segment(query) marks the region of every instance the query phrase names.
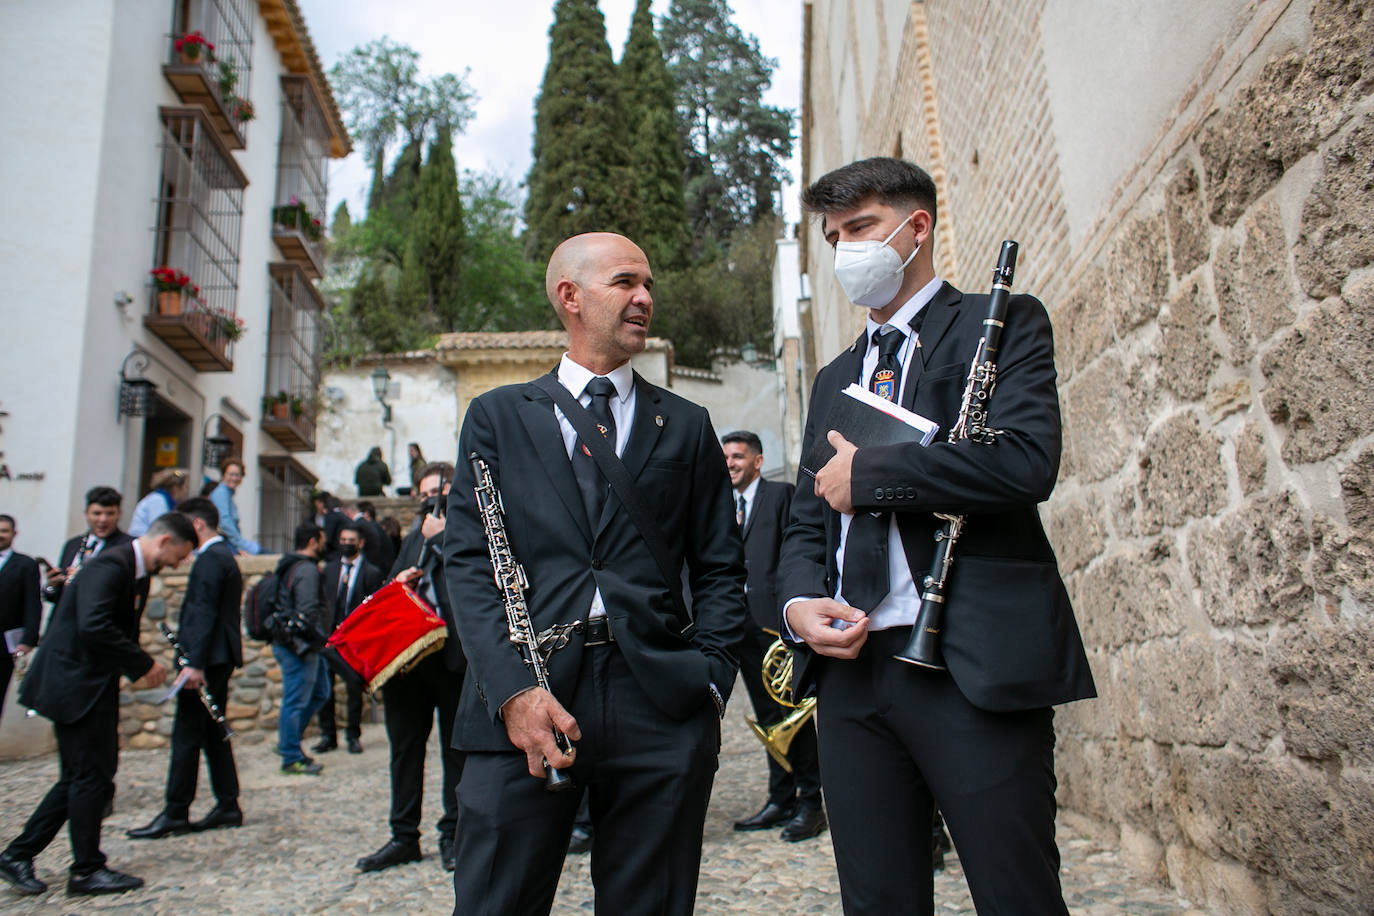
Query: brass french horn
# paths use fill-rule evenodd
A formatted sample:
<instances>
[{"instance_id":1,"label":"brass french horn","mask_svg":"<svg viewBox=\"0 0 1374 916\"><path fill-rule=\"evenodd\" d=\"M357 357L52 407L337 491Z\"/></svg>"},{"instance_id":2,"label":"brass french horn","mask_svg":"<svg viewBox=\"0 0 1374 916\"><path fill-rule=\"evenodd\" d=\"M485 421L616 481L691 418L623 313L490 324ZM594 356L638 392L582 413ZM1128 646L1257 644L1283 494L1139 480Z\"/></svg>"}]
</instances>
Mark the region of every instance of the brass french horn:
<instances>
[{"instance_id":1,"label":"brass french horn","mask_svg":"<svg viewBox=\"0 0 1374 916\"><path fill-rule=\"evenodd\" d=\"M796 703L793 698L792 683L793 653L781 639L777 639L765 653L762 666L763 683L769 696L779 704L792 710L778 723L765 727L753 719L745 717L751 728L774 760L788 772L792 772L792 765L786 756L791 744L802 727L815 713L816 699L811 696Z\"/></svg>"}]
</instances>

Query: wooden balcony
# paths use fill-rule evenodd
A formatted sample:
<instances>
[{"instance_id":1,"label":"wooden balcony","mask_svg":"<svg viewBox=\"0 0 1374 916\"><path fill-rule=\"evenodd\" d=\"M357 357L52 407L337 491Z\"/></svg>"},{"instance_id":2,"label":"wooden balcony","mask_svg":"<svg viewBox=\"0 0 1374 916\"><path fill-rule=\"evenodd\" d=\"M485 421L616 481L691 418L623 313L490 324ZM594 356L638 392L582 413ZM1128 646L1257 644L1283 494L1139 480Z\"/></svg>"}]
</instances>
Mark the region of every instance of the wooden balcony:
<instances>
[{"instance_id":1,"label":"wooden balcony","mask_svg":"<svg viewBox=\"0 0 1374 916\"><path fill-rule=\"evenodd\" d=\"M297 265L312 280L320 280L323 276L323 253L320 241L311 239L304 231L297 227L289 227L274 223L273 228L273 238L284 259L288 262Z\"/></svg>"},{"instance_id":2,"label":"wooden balcony","mask_svg":"<svg viewBox=\"0 0 1374 916\"><path fill-rule=\"evenodd\" d=\"M245 148L244 132L220 96L219 87L211 69L214 65L203 61L188 63L178 61L162 65L164 76L184 104L198 106L204 109L217 136L228 149L241 150Z\"/></svg>"},{"instance_id":3,"label":"wooden balcony","mask_svg":"<svg viewBox=\"0 0 1374 916\"><path fill-rule=\"evenodd\" d=\"M144 326L161 339L189 364L199 372L228 372L233 370L231 342L216 331L210 316L203 312L193 311L170 315L152 313L144 316Z\"/></svg>"},{"instance_id":4,"label":"wooden balcony","mask_svg":"<svg viewBox=\"0 0 1374 916\"><path fill-rule=\"evenodd\" d=\"M315 447L316 425L314 416L308 411L297 416L289 414L284 418L268 413L264 414L261 423L261 428L275 439L282 447L291 452L306 452L313 451Z\"/></svg>"}]
</instances>

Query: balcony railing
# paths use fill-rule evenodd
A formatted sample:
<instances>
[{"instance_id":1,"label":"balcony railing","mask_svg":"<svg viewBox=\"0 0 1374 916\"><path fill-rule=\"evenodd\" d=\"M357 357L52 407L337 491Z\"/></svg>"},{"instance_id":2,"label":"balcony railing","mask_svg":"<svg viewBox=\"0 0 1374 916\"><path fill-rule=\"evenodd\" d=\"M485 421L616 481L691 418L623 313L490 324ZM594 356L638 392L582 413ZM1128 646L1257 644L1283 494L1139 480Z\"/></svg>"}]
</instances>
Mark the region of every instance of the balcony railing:
<instances>
[{"instance_id":1,"label":"balcony railing","mask_svg":"<svg viewBox=\"0 0 1374 916\"><path fill-rule=\"evenodd\" d=\"M325 304L302 268L296 263L278 263L270 266L271 280L270 327L261 427L288 451L313 451L315 446L320 350L320 320Z\"/></svg>"},{"instance_id":2,"label":"balcony railing","mask_svg":"<svg viewBox=\"0 0 1374 916\"><path fill-rule=\"evenodd\" d=\"M314 280L322 277L324 221L327 198L326 163L331 135L319 95L309 79L299 76L283 76L281 80L283 102L281 134L279 144L277 178L277 205L273 210L273 236L284 257L297 264Z\"/></svg>"},{"instance_id":3,"label":"balcony railing","mask_svg":"<svg viewBox=\"0 0 1374 916\"><path fill-rule=\"evenodd\" d=\"M184 104L203 106L216 133L227 147L234 150L246 148L248 118L243 113L252 109L249 93L252 55L252 27L256 6L249 0L200 0L195 3L174 3L172 30L168 37L168 58L163 67L164 76Z\"/></svg>"},{"instance_id":4,"label":"balcony railing","mask_svg":"<svg viewBox=\"0 0 1374 916\"><path fill-rule=\"evenodd\" d=\"M191 366L201 372L233 371L233 341L226 329L225 319L204 310L198 304L184 299L185 308L175 313L159 311L144 316L144 325L174 350Z\"/></svg>"}]
</instances>

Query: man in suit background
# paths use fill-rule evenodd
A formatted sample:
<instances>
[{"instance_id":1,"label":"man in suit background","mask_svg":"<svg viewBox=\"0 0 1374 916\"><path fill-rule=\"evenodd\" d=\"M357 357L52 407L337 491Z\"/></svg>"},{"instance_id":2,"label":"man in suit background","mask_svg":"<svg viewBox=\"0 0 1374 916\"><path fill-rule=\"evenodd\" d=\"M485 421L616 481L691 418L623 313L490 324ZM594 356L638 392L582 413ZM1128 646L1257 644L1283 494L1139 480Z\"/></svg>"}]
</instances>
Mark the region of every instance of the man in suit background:
<instances>
[{"instance_id":1,"label":"man in suit background","mask_svg":"<svg viewBox=\"0 0 1374 916\"><path fill-rule=\"evenodd\" d=\"M340 555L326 562L323 575L323 585L331 616L331 630L336 629L353 610L382 585L382 573L376 566L365 560L361 553L364 548L364 536L359 525L355 521L341 528L338 535ZM345 737L349 753L362 753L360 734L363 699L361 684L346 683L346 710ZM333 700L335 677L331 669L327 674L330 698L320 708L318 719L321 735L320 740L311 749L321 754L338 748L335 704Z\"/></svg>"},{"instance_id":2,"label":"man in suit background","mask_svg":"<svg viewBox=\"0 0 1374 916\"><path fill-rule=\"evenodd\" d=\"M69 894L99 894L121 892L142 886L142 879L107 868L100 846L101 821L112 790L118 755L119 677L127 677L135 690L162 684L167 671L141 648L137 637L152 574L179 565L195 545L195 530L185 517L175 512L160 516L143 536L130 543L104 549L69 579L43 639L43 644L21 686L19 701L53 721L60 759L60 778L31 815L22 833L0 854L0 876L25 894L42 893L47 886L34 876L32 859L48 846L64 823L68 823L73 855L67 888Z\"/></svg>"},{"instance_id":3,"label":"man in suit background","mask_svg":"<svg viewBox=\"0 0 1374 916\"><path fill-rule=\"evenodd\" d=\"M593 233L568 239L555 250L546 271L546 291L570 338L558 370L532 382L490 390L471 402L460 434L459 467L448 511L444 562L469 663L454 739L469 754L459 789L460 823L455 914L548 913L582 792L545 789L544 761L588 789L594 831L591 866L598 912L685 914L694 906L706 807L718 760L721 716L737 672L736 650L745 618L742 550L722 454L705 409L644 381L630 366L630 358L644 349L653 308L651 268L639 247L620 235ZM473 453L485 460L502 495L509 542L529 581L525 597L535 632L562 626L568 641L548 658L551 692L540 687L509 638L502 594L494 582L484 525L474 499ZM557 401L564 393L582 405L615 452L643 499L662 546L663 568ZM685 565L695 624L685 627L674 598ZM554 741L555 727L577 744L568 755Z\"/></svg>"},{"instance_id":4,"label":"man in suit background","mask_svg":"<svg viewBox=\"0 0 1374 916\"><path fill-rule=\"evenodd\" d=\"M0 634L13 630L23 630L12 655L8 648L0 656L0 709L3 703L14 669L16 660L28 654L38 643L41 620L41 587L38 565L34 559L13 549L13 543L17 530L15 519L9 515L0 515Z\"/></svg>"},{"instance_id":5,"label":"man in suit background","mask_svg":"<svg viewBox=\"0 0 1374 916\"><path fill-rule=\"evenodd\" d=\"M356 503L355 510L352 514L352 521L363 538L362 552L367 561L384 573L390 570L394 564L396 553L390 539L383 530L377 520L375 504L369 501L364 500Z\"/></svg>"},{"instance_id":6,"label":"man in suit background","mask_svg":"<svg viewBox=\"0 0 1374 916\"><path fill-rule=\"evenodd\" d=\"M762 668L766 654L778 636L777 562L795 487L790 483L769 481L762 478L763 453L761 440L754 432L739 430L722 436L722 446L734 494L737 523L741 528L747 577L746 592L750 616L739 651L741 671L758 723L766 728L777 723L793 710L775 701L765 687ZM786 755L792 767L790 772L765 752L769 773L768 797L760 811L733 824L736 831L751 831L784 825L780 838L793 843L818 835L827 826L822 805L814 722L809 718L796 733Z\"/></svg>"},{"instance_id":7,"label":"man in suit background","mask_svg":"<svg viewBox=\"0 0 1374 916\"><path fill-rule=\"evenodd\" d=\"M57 566L47 570L44 598L55 605L59 602L65 582L83 563L99 554L102 549L129 543L133 538L117 527L121 515L122 495L116 490L107 486L96 486L86 492L85 518L88 528L86 532L73 536L63 546Z\"/></svg>"},{"instance_id":8,"label":"man in suit background","mask_svg":"<svg viewBox=\"0 0 1374 916\"><path fill-rule=\"evenodd\" d=\"M448 632L442 649L422 659L409 670L390 679L382 688L389 749L391 782L390 839L374 853L359 859L355 866L365 873L419 860L424 768L428 743L437 714L442 758L442 814L438 824L440 863L445 870L453 870L457 816L456 790L464 767L464 754L453 745L453 725L466 663L455 626L454 610L443 570L443 504L453 480L453 465L434 461L421 472L418 491L422 501L420 517L402 545L390 577L410 585L444 619Z\"/></svg>"},{"instance_id":9,"label":"man in suit background","mask_svg":"<svg viewBox=\"0 0 1374 916\"><path fill-rule=\"evenodd\" d=\"M186 657L185 682L177 696L164 809L147 825L126 832L133 839L154 839L173 834L242 825L243 815L238 803L239 783L231 745L222 725L215 721L201 699L198 689L203 684L220 711L227 709L228 681L234 669L242 665L240 623L243 580L232 546L218 533L219 511L208 498L196 497L181 502L176 510L191 521L198 543L181 608L176 636ZM192 822L188 814L195 795L202 750L217 803L204 819Z\"/></svg>"},{"instance_id":10,"label":"man in suit background","mask_svg":"<svg viewBox=\"0 0 1374 916\"><path fill-rule=\"evenodd\" d=\"M797 694L817 688L821 768L846 915L933 912L931 872L917 865L930 858L933 807L943 811L979 913L1065 913L1054 839L1053 705L1096 695L1081 640L1036 508L1055 484L1060 452L1060 425L1050 324L1043 305L1028 295L1010 297L988 425L999 430L994 443L948 442L987 311L987 296L964 294L935 276L931 249L936 218L935 184L923 170L899 159L862 160L823 176L803 193L803 204L821 217L825 237L835 248L835 273L849 300L868 310L867 329L854 345L820 371L813 386L802 454L826 439L837 451L812 480L800 475L778 576L787 631L796 641ZM940 424L941 437L926 448L913 444L857 448L824 424L839 391L856 382ZM941 643L946 670L907 664L892 657L905 649L922 599L917 584L933 564L938 512L966 514L947 589Z\"/></svg>"}]
</instances>

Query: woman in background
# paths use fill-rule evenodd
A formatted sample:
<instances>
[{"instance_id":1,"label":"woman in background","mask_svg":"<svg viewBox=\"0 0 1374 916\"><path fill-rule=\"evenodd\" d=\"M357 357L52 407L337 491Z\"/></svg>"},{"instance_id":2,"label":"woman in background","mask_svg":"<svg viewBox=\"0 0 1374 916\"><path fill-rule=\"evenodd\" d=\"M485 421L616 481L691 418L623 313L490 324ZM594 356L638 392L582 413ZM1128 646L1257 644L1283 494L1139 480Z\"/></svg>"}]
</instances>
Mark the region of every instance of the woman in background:
<instances>
[{"instance_id":1,"label":"woman in background","mask_svg":"<svg viewBox=\"0 0 1374 916\"><path fill-rule=\"evenodd\" d=\"M239 528L239 516L234 500L235 492L245 477L245 466L240 459L231 457L221 463L221 481L211 493L210 498L220 513L219 531L238 554L243 555L257 554L261 551L259 545L244 538Z\"/></svg>"},{"instance_id":2,"label":"woman in background","mask_svg":"<svg viewBox=\"0 0 1374 916\"><path fill-rule=\"evenodd\" d=\"M173 510L176 504L186 498L189 482L189 474L187 470L178 468L163 468L153 474L150 481L150 491L136 504L128 530L131 537L137 538L145 534L154 520L161 515Z\"/></svg>"}]
</instances>

